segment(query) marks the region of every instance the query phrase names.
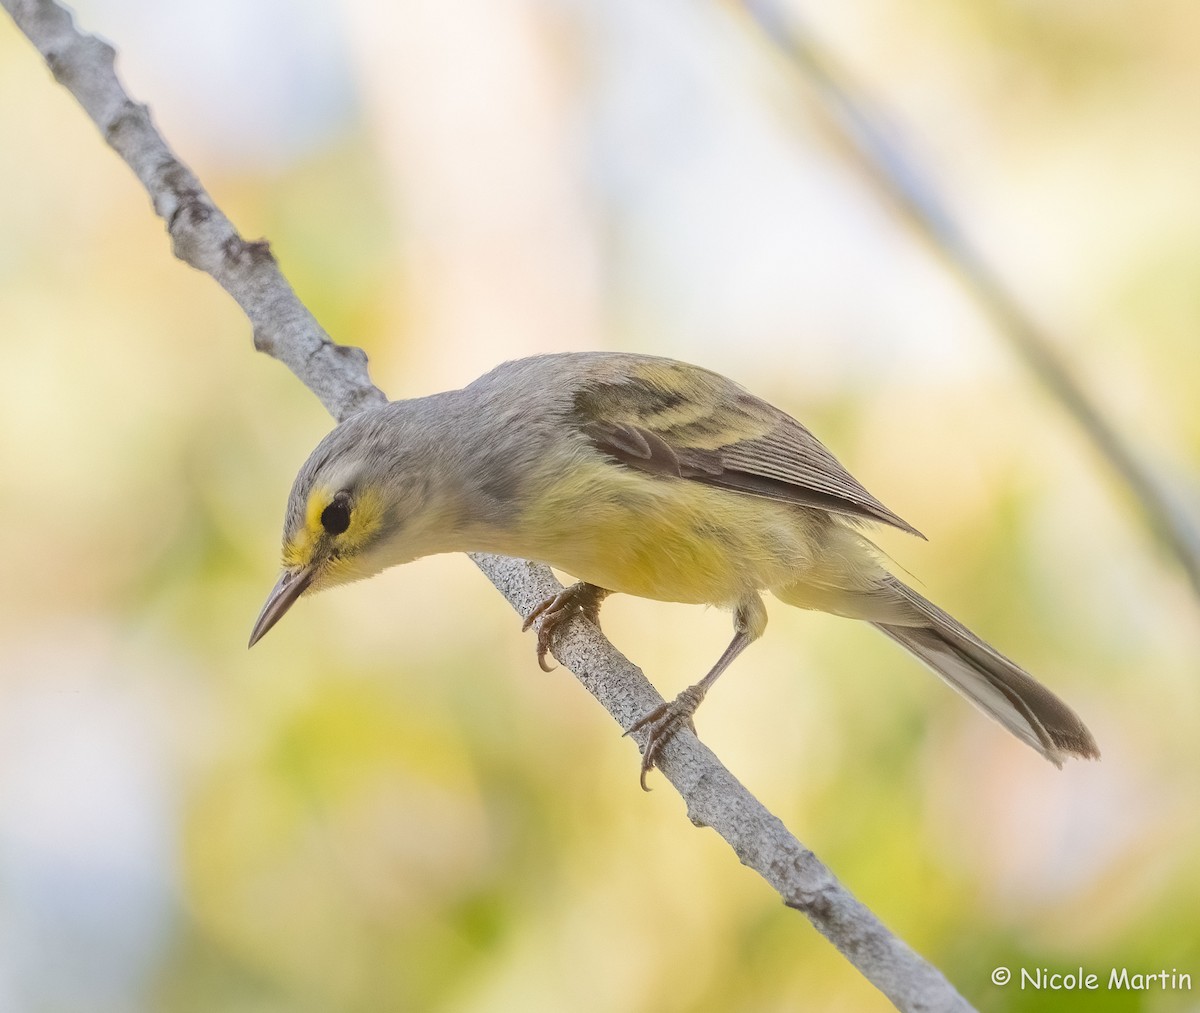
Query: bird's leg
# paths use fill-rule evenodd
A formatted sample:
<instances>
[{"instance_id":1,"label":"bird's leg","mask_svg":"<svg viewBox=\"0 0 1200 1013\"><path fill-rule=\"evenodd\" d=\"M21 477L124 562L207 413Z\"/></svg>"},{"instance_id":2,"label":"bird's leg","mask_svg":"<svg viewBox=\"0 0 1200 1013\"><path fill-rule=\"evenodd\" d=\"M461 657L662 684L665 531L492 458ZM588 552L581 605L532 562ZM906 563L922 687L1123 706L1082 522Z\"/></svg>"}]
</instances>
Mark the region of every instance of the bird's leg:
<instances>
[{"instance_id":1,"label":"bird's leg","mask_svg":"<svg viewBox=\"0 0 1200 1013\"><path fill-rule=\"evenodd\" d=\"M734 612L735 635L715 665L700 681L681 692L673 701L661 704L635 722L624 734L628 734L648 726L649 736L642 756L640 783L643 790L647 790L646 777L667 742L686 724L695 732L692 717L712 685L745 648L763 633L767 620L766 610L759 596L754 593L741 601Z\"/></svg>"},{"instance_id":2,"label":"bird's leg","mask_svg":"<svg viewBox=\"0 0 1200 1013\"><path fill-rule=\"evenodd\" d=\"M527 630L540 619L537 636L537 655L539 666L548 673L554 668L545 661L551 646L552 639L560 626L576 614L580 614L599 629L599 612L602 602L612 592L601 587L584 582L578 582L541 601L525 618L521 631Z\"/></svg>"}]
</instances>

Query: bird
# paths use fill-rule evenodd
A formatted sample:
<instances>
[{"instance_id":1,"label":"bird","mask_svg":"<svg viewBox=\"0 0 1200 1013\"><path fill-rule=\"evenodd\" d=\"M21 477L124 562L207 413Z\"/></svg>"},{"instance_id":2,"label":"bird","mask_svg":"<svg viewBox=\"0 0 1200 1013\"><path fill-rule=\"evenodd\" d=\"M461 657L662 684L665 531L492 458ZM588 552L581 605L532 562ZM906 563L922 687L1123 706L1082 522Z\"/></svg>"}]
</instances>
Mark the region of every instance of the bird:
<instances>
[{"instance_id":1,"label":"bird","mask_svg":"<svg viewBox=\"0 0 1200 1013\"><path fill-rule=\"evenodd\" d=\"M288 496L282 540L282 570L253 627L249 646L256 644L300 598L437 552L485 552L540 561L579 579L534 607L522 628L537 626L537 659L542 668L563 624L580 615L598 626L601 603L613 592L664 601L718 606L732 611L734 637L707 675L639 719L626 731L647 730L639 777L643 788L666 743L687 725L719 676L766 629L765 591L787 605L865 621L912 653L962 695L1057 767L1066 757L1099 758L1093 735L1070 707L1015 663L890 572L864 529L881 524L924 538L918 530L870 494L802 423L719 373L674 359L612 351L544 353L503 363L461 389L366 408L342 421L321 441L300 469Z\"/></svg>"}]
</instances>

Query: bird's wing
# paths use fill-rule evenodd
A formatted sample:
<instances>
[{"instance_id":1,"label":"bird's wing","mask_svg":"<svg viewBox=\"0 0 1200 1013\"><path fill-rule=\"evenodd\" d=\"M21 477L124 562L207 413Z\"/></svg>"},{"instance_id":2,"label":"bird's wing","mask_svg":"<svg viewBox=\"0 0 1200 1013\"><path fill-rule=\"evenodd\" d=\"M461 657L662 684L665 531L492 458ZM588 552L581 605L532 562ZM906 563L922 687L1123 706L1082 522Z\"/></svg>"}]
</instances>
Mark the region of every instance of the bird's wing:
<instances>
[{"instance_id":1,"label":"bird's wing","mask_svg":"<svg viewBox=\"0 0 1200 1013\"><path fill-rule=\"evenodd\" d=\"M625 465L650 473L674 476L753 495L888 524L922 537L921 533L872 496L805 427L781 411L718 374L676 361L631 356L615 369L585 379L573 395L573 417L581 432L600 450Z\"/></svg>"}]
</instances>

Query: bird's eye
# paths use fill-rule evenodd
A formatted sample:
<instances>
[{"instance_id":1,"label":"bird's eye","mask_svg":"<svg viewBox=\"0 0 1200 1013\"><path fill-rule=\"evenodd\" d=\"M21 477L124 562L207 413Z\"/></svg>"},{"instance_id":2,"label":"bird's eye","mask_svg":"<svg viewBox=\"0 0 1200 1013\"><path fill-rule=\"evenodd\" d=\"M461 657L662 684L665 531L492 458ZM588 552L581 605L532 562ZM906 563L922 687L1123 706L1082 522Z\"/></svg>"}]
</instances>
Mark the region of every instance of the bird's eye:
<instances>
[{"instance_id":1,"label":"bird's eye","mask_svg":"<svg viewBox=\"0 0 1200 1013\"><path fill-rule=\"evenodd\" d=\"M320 518L321 523L325 531L331 535L337 535L346 531L350 523L350 506L343 497L339 496L332 501L323 511Z\"/></svg>"}]
</instances>

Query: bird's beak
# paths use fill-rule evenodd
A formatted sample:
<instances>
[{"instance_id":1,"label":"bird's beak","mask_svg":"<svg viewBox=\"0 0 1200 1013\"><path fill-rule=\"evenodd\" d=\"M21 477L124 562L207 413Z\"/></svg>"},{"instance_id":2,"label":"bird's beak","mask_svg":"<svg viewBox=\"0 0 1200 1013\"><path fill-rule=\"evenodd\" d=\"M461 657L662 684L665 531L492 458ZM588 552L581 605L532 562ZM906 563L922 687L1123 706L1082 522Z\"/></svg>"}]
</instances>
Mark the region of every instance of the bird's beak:
<instances>
[{"instance_id":1,"label":"bird's beak","mask_svg":"<svg viewBox=\"0 0 1200 1013\"><path fill-rule=\"evenodd\" d=\"M297 569L288 569L284 570L268 597L257 619L249 639L248 647L253 647L282 617L311 584L317 572L317 566L312 565Z\"/></svg>"}]
</instances>

